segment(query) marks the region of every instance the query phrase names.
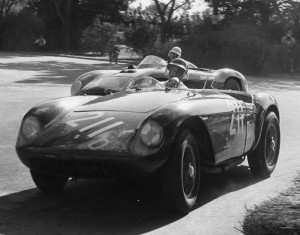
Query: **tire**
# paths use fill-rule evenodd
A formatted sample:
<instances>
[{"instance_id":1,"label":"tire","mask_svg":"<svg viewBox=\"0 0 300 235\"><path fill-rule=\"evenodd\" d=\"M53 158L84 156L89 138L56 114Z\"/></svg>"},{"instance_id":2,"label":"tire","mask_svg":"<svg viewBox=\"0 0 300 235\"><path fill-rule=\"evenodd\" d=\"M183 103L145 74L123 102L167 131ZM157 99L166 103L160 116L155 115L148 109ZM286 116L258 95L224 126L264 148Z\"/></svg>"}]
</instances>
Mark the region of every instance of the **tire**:
<instances>
[{"instance_id":1,"label":"tire","mask_svg":"<svg viewBox=\"0 0 300 235\"><path fill-rule=\"evenodd\" d=\"M181 131L176 139L174 147L170 156L163 171L162 176L162 188L165 198L166 202L170 208L172 210L177 213L184 214L188 214L191 210L195 204L197 199L200 182L200 163L199 152L196 140L191 133L187 130Z\"/></svg>"},{"instance_id":2,"label":"tire","mask_svg":"<svg viewBox=\"0 0 300 235\"><path fill-rule=\"evenodd\" d=\"M224 85L224 89L226 90L230 90L241 91L241 88L237 80L233 79L234 78L230 78L226 80Z\"/></svg>"},{"instance_id":3,"label":"tire","mask_svg":"<svg viewBox=\"0 0 300 235\"><path fill-rule=\"evenodd\" d=\"M279 122L277 117L274 112L269 112L264 121L261 137L260 141L255 151L248 155L248 161L251 172L256 176L261 178L265 178L269 177L274 170L276 166L278 159L280 147L280 131Z\"/></svg>"},{"instance_id":4,"label":"tire","mask_svg":"<svg viewBox=\"0 0 300 235\"><path fill-rule=\"evenodd\" d=\"M52 193L61 192L68 180L68 177L62 176L47 175L47 174L40 173L31 170L30 172L33 180L39 190L46 193Z\"/></svg>"}]
</instances>

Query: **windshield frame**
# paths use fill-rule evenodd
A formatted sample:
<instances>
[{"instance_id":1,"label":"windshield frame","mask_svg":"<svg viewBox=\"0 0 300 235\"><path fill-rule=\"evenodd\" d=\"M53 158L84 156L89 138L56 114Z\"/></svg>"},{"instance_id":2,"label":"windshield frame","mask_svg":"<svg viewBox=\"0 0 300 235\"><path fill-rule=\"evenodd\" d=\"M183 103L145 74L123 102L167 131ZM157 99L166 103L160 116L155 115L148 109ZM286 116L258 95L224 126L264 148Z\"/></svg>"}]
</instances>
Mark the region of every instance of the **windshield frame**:
<instances>
[{"instance_id":1,"label":"windshield frame","mask_svg":"<svg viewBox=\"0 0 300 235\"><path fill-rule=\"evenodd\" d=\"M141 61L137 67L137 69L154 68L166 67L167 65L167 61L157 56L152 55L148 55Z\"/></svg>"}]
</instances>

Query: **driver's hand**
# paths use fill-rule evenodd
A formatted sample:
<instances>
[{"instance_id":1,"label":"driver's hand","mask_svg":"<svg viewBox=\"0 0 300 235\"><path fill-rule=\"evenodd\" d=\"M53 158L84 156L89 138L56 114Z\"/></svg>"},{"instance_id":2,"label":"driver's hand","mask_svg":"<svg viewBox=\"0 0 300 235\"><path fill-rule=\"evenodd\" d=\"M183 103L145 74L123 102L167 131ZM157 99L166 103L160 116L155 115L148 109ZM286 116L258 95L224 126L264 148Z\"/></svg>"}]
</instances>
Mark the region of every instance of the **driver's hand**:
<instances>
[{"instance_id":1,"label":"driver's hand","mask_svg":"<svg viewBox=\"0 0 300 235\"><path fill-rule=\"evenodd\" d=\"M167 83L167 87L174 88L178 87L178 86L180 82L178 78L176 77L174 77L170 79Z\"/></svg>"}]
</instances>

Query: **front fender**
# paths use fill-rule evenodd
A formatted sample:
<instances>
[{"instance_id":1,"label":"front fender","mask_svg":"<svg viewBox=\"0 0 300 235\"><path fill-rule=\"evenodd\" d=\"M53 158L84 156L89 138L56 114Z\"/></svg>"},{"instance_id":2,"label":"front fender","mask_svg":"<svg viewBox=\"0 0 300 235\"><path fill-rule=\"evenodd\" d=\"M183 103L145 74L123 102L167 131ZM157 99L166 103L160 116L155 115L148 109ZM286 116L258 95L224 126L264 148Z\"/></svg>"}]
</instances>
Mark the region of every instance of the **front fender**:
<instances>
[{"instance_id":1,"label":"front fender","mask_svg":"<svg viewBox=\"0 0 300 235\"><path fill-rule=\"evenodd\" d=\"M255 150L258 145L259 142L262 134L263 124L266 116L269 111L273 111L276 115L279 121L280 121L279 108L278 102L276 100L273 96L264 92L258 92L254 94L253 93L254 101L255 105L257 109L257 115L256 113L257 121L256 119L255 138L255 142L251 150Z\"/></svg>"},{"instance_id":2,"label":"front fender","mask_svg":"<svg viewBox=\"0 0 300 235\"><path fill-rule=\"evenodd\" d=\"M72 84L71 88L71 92L70 90L72 96L78 94L81 89L97 77L108 76L106 75L112 74L116 72L116 70L104 70L106 71L100 70L95 70L83 74L81 75L77 78L75 80Z\"/></svg>"},{"instance_id":3,"label":"front fender","mask_svg":"<svg viewBox=\"0 0 300 235\"><path fill-rule=\"evenodd\" d=\"M57 119L64 116L74 108L95 99L95 96L74 96L72 97L58 98L43 102L35 106L28 111L25 115L22 120L16 145L17 147L22 146L28 144L33 140L29 141L24 137L21 130L24 120L29 116L33 116L37 117L40 121L44 129L46 126L51 125L56 122Z\"/></svg>"}]
</instances>

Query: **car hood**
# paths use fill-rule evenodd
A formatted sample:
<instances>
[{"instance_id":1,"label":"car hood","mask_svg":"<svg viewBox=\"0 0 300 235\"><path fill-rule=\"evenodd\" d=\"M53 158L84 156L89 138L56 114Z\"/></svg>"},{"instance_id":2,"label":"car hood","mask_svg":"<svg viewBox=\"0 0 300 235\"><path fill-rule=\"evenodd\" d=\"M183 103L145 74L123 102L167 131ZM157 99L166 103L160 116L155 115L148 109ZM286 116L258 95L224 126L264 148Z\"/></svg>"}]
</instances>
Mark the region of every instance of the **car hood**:
<instances>
[{"instance_id":1,"label":"car hood","mask_svg":"<svg viewBox=\"0 0 300 235\"><path fill-rule=\"evenodd\" d=\"M37 137L33 141L28 141L19 135L17 146L25 145L30 143L33 146L66 146L75 145L79 148L85 149L79 144L83 142L86 147L86 142L96 138L103 140L104 136L106 142L110 137L107 136L117 135L113 138L122 139L121 142L126 144L128 139L145 119L149 116L149 112L153 111L164 105L185 98L187 95L188 91L166 91L160 90L143 91L139 92L134 90L121 92L102 97L96 96L75 96L51 100L40 104L34 107L25 115L24 119L28 116L34 116L38 118L42 124L43 129Z\"/></svg>"},{"instance_id":2,"label":"car hood","mask_svg":"<svg viewBox=\"0 0 300 235\"><path fill-rule=\"evenodd\" d=\"M16 147L17 149L24 148L37 149L37 151L51 151L56 149L71 150L95 150L108 151L116 153L132 154L140 156L145 156L153 153L160 148L142 148L140 142L135 135L144 121L151 117L151 113L181 100L192 99L203 99L215 96L222 97L226 95L203 91L198 93L194 93L188 90L158 90L140 91L131 90L108 95L103 97L95 96L75 96L51 100L40 104L34 107L25 115L24 119L29 116L33 116L37 117L43 127L39 134L32 140L26 139L20 129Z\"/></svg>"},{"instance_id":3,"label":"car hood","mask_svg":"<svg viewBox=\"0 0 300 235\"><path fill-rule=\"evenodd\" d=\"M73 110L78 112L89 111L112 111L129 112L133 112L144 113L152 111L158 108L163 105L183 99L187 97L188 91L184 90L179 90L167 91L156 89L158 90L152 90L147 91L146 89L141 92L133 90L130 90L109 95L102 97L98 97L93 100L82 105Z\"/></svg>"}]
</instances>

